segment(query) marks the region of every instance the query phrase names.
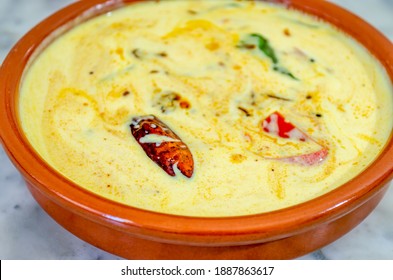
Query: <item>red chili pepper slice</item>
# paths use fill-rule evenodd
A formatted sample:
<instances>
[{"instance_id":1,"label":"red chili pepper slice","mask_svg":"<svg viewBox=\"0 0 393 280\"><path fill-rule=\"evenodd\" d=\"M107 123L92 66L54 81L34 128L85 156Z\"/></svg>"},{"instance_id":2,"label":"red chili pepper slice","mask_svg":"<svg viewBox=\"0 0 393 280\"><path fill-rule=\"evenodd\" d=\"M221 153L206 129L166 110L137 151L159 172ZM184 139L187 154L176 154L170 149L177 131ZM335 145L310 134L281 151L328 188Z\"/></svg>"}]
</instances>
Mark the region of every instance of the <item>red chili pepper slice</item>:
<instances>
[{"instance_id":1,"label":"red chili pepper slice","mask_svg":"<svg viewBox=\"0 0 393 280\"><path fill-rule=\"evenodd\" d=\"M262 125L264 131L282 138L288 138L296 140L305 141L309 137L291 123L286 121L284 117L278 112L275 112L270 115L264 120Z\"/></svg>"},{"instance_id":2,"label":"red chili pepper slice","mask_svg":"<svg viewBox=\"0 0 393 280\"><path fill-rule=\"evenodd\" d=\"M271 114L263 121L262 126L264 131L279 137L287 139L300 141L304 142L309 140L314 142L320 145L321 149L307 154L295 155L297 156L278 158L282 160L289 162L296 163L309 166L317 164L325 160L328 155L328 149L318 143L291 123L285 120L284 116L278 112L275 112Z\"/></svg>"}]
</instances>

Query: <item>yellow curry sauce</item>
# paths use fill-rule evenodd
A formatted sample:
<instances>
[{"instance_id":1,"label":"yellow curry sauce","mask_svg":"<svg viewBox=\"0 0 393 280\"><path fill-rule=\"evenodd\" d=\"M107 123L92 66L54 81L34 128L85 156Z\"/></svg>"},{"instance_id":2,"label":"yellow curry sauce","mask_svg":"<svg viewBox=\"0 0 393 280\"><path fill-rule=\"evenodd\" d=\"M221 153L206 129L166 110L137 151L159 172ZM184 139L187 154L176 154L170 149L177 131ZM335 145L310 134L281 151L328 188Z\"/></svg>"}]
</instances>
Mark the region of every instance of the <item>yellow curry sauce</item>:
<instances>
[{"instance_id":1,"label":"yellow curry sauce","mask_svg":"<svg viewBox=\"0 0 393 280\"><path fill-rule=\"evenodd\" d=\"M380 153L391 133L393 116L392 85L383 69L365 49L331 26L312 17L271 4L261 2L216 0L212 1L155 1L130 5L82 23L57 39L38 56L25 75L20 94L20 117L23 128L29 140L41 156L58 171L81 186L110 199L141 208L161 212L195 216L231 216L265 212L300 203L321 195L348 181L367 167ZM174 167L174 177L167 172L149 157L141 144L152 148L175 142L181 143L179 147L187 147L193 158L193 172L185 176ZM153 134L134 136L129 126L138 126L151 115L158 119L179 138ZM153 130L157 124L149 123Z\"/></svg>"}]
</instances>

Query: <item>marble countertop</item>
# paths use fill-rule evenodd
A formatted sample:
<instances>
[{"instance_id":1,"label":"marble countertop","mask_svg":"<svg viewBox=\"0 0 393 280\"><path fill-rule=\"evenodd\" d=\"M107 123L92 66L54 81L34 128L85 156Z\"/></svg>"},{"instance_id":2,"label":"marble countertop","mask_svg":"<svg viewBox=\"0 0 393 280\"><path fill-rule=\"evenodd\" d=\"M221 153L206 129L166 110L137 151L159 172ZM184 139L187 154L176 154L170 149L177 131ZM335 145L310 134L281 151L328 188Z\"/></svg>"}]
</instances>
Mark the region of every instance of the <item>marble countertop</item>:
<instances>
[{"instance_id":1,"label":"marble countertop","mask_svg":"<svg viewBox=\"0 0 393 280\"><path fill-rule=\"evenodd\" d=\"M98 249L79 239L61 227L44 212L31 196L24 184L23 180L9 160L1 146L0 149L0 259L119 259L118 257ZM299 258L303 260L340 259L393 259L393 182L387 194L370 216L351 232L335 242L317 251ZM10 49L22 35L42 19L54 11L73 2L72 0L0 0L0 62L2 62ZM393 0L334 0L333 2L347 8L365 19L381 31L393 41Z\"/></svg>"}]
</instances>

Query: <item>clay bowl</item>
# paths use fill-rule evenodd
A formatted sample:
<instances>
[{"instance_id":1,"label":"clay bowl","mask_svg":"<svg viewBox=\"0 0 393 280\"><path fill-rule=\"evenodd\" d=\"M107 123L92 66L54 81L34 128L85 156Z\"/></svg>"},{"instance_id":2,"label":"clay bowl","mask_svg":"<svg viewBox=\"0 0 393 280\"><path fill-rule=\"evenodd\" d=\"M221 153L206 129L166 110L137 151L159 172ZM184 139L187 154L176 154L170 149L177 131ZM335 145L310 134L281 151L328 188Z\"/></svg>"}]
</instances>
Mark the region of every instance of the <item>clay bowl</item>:
<instances>
[{"instance_id":1,"label":"clay bowl","mask_svg":"<svg viewBox=\"0 0 393 280\"><path fill-rule=\"evenodd\" d=\"M113 0L77 1L46 19L35 27L18 42L5 60L0 71L0 130L2 143L8 155L22 175L30 191L42 208L60 224L78 237L100 248L125 258L140 259L291 259L311 252L334 241L360 223L376 206L382 198L393 175L393 142L392 137L376 161L353 180L326 194L310 201L289 208L262 214L225 218L195 218L150 212L120 204L100 197L74 184L56 172L44 161L37 154L24 136L19 123L17 107L19 87L23 73L34 55L61 33L82 21L120 6L129 1ZM375 29L356 16L326 1L304 0L278 0L291 7L317 16L332 23L356 39L373 53L382 63L393 81L393 45Z\"/></svg>"}]
</instances>

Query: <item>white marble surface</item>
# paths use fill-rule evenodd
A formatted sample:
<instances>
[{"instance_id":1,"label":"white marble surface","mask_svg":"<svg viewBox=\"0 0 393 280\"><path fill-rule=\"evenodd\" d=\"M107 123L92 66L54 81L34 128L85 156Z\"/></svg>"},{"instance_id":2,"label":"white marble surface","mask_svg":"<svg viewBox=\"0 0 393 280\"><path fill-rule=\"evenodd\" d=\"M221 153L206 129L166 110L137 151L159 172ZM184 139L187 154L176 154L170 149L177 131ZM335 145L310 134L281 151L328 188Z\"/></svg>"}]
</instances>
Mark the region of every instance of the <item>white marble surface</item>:
<instances>
[{"instance_id":1,"label":"white marble surface","mask_svg":"<svg viewBox=\"0 0 393 280\"><path fill-rule=\"evenodd\" d=\"M48 216L33 199L24 184L20 176L0 146L0 259L120 259L82 241L61 227ZM320 250L300 258L304 260L327 259L393 259L393 188L391 187L382 202L372 214L361 224L342 238ZM49 14L74 1L71 0L0 0L0 62L2 62L12 45L29 29ZM393 0L334 0L334 2L346 7L367 20L393 40Z\"/></svg>"}]
</instances>

